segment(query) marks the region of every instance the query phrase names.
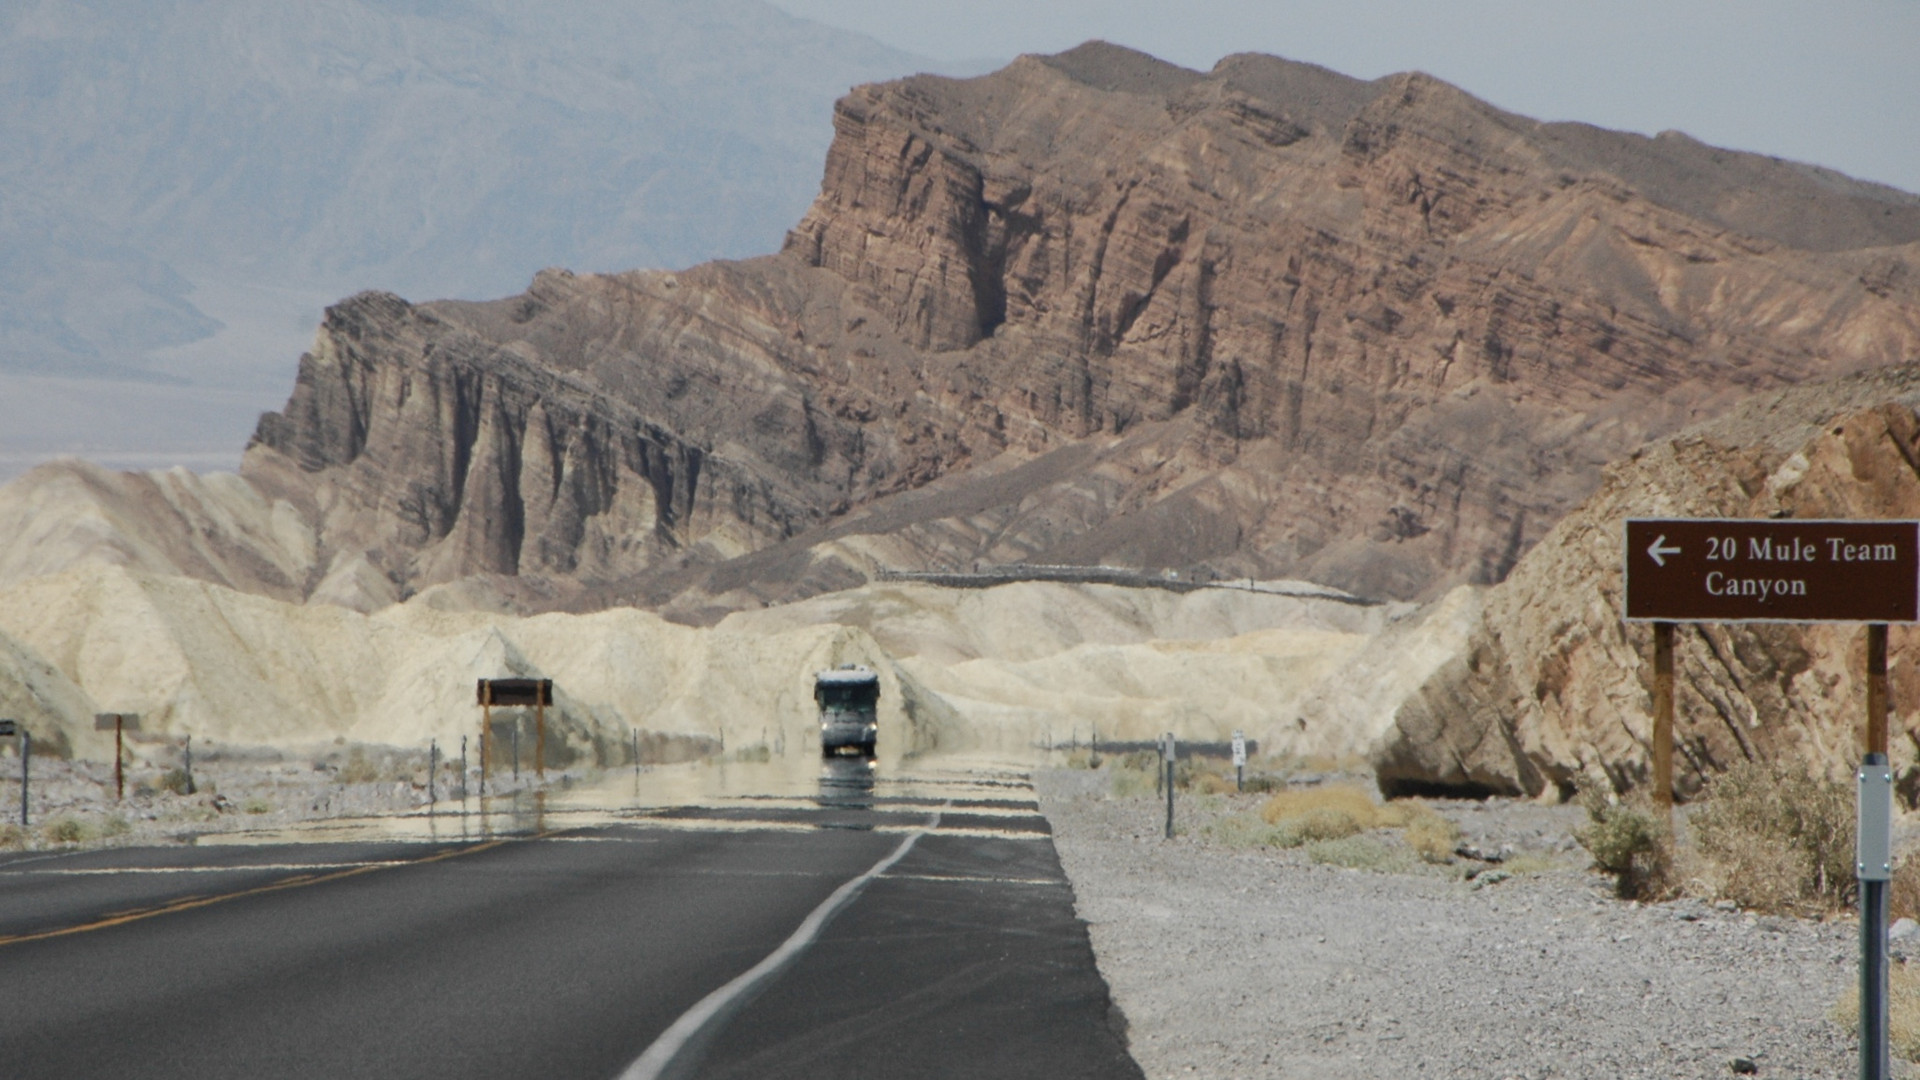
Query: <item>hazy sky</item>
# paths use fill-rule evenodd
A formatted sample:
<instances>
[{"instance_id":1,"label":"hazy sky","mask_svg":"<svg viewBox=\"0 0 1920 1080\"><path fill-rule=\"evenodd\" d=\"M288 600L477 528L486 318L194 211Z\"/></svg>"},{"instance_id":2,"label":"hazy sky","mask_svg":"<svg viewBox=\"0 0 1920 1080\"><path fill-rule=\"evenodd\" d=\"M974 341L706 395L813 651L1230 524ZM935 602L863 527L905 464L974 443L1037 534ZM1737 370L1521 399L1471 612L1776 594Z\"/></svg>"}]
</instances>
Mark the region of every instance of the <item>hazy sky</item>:
<instances>
[{"instance_id":1,"label":"hazy sky","mask_svg":"<svg viewBox=\"0 0 1920 1080\"><path fill-rule=\"evenodd\" d=\"M1363 79L1415 68L1436 75L1506 109L1548 120L1578 120L1650 134L1673 127L1708 142L1825 165L1920 193L1920 0L1613 0L1603 4L1549 0L1116 0L946 0L936 5L884 0L772 0L795 14L870 34L884 42L938 59L1013 56L1023 52L1055 52L1097 36L1203 71L1229 52L1258 51L1316 63Z\"/></svg>"}]
</instances>

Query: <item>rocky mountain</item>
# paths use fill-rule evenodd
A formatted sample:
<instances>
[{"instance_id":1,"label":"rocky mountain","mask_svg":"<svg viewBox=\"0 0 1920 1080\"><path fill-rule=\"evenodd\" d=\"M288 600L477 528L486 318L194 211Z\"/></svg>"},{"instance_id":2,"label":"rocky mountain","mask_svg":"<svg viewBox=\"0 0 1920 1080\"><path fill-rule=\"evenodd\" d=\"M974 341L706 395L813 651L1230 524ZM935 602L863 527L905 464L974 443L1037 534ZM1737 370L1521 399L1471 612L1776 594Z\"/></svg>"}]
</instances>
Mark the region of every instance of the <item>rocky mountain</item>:
<instances>
[{"instance_id":1,"label":"rocky mountain","mask_svg":"<svg viewBox=\"0 0 1920 1080\"><path fill-rule=\"evenodd\" d=\"M1202 74L1098 42L970 80L924 76L858 88L839 102L820 194L778 254L675 272L539 273L526 293L495 302L419 302L368 292L331 308L285 409L263 418L241 472L262 513L300 523L312 540L232 563L217 580L372 609L438 584L464 581L472 602L529 610L641 603L691 621L859 583L879 568L965 568L976 562L1108 562L1188 574L1306 578L1378 597L1435 597L1457 584L1499 582L1553 524L1600 485L1603 464L1755 392L1914 358L1920 341L1920 198L1806 166L1714 149L1672 132L1653 139L1512 116L1418 73L1365 83L1268 56L1233 56ZM21 483L88 488L91 512L123 497L53 469ZM220 551L258 548L256 538L177 540ZM133 548L95 535L93 551Z\"/></svg>"},{"instance_id":2,"label":"rocky mountain","mask_svg":"<svg viewBox=\"0 0 1920 1080\"><path fill-rule=\"evenodd\" d=\"M1390 699L1367 703L1331 690L1307 710L1316 725L1368 727L1383 789L1567 794L1582 780L1622 791L1645 787L1651 775L1651 630L1622 620L1623 520L1634 516L1913 519L1920 509L1920 365L1902 366L1755 397L1723 415L1644 448L1608 469L1598 491L1554 528L1496 588L1448 597L1451 613L1376 643L1376 664L1398 667L1416 646L1429 649L1416 680ZM1676 631L1675 784L1684 798L1734 762L1755 758L1803 761L1839 777L1858 759L1865 706L1864 628L1851 624L1680 624ZM1914 662L1920 639L1912 627L1893 626L1889 633L1893 758L1906 804L1920 799L1920 673ZM1329 684L1358 682L1350 669Z\"/></svg>"}]
</instances>

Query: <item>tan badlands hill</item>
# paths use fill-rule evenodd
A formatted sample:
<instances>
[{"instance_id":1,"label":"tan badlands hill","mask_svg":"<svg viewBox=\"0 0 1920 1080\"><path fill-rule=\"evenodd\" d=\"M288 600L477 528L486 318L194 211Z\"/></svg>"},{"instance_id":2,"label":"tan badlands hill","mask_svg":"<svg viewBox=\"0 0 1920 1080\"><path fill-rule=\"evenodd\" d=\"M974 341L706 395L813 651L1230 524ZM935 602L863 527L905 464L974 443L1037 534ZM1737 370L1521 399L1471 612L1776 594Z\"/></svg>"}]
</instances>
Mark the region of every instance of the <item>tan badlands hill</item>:
<instances>
[{"instance_id":1,"label":"tan badlands hill","mask_svg":"<svg viewBox=\"0 0 1920 1080\"><path fill-rule=\"evenodd\" d=\"M325 599L370 611L434 585L459 581L470 603L528 611L637 603L691 620L862 583L876 570L1019 562L1098 562L1234 576L1301 577L1383 597L1435 597L1459 582L1493 582L1600 481L1602 464L1756 391L1914 358L1920 336L1920 198L1814 168L1708 147L1671 132L1653 139L1508 115L1424 74L1362 82L1269 56L1239 55L1202 74L1096 42L971 80L919 77L856 89L840 102L820 195L778 255L687 270L594 276L542 271L526 294L490 303L421 303L365 293L331 308L284 411L263 418L237 486L224 481L106 476L65 465L39 471L0 494L9 578L99 557L287 599Z\"/></svg>"}]
</instances>

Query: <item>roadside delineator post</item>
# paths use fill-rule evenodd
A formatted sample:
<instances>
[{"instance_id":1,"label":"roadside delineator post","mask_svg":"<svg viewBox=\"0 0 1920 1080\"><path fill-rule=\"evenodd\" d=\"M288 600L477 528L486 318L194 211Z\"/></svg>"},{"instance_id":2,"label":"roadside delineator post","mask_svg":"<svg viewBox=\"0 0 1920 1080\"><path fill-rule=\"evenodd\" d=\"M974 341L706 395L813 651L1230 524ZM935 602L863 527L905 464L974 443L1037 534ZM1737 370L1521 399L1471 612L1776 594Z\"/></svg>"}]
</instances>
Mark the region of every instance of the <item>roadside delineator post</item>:
<instances>
[{"instance_id":1,"label":"roadside delineator post","mask_svg":"<svg viewBox=\"0 0 1920 1080\"><path fill-rule=\"evenodd\" d=\"M191 795L197 794L197 786L194 779L192 752L192 737L190 733L185 737L184 752L184 766L186 794Z\"/></svg>"},{"instance_id":2,"label":"roadside delineator post","mask_svg":"<svg viewBox=\"0 0 1920 1080\"><path fill-rule=\"evenodd\" d=\"M428 778L430 813L437 805L437 740L430 740L430 748Z\"/></svg>"},{"instance_id":3,"label":"roadside delineator post","mask_svg":"<svg viewBox=\"0 0 1920 1080\"><path fill-rule=\"evenodd\" d=\"M1244 732L1236 729L1232 734L1232 758L1236 773L1236 792L1244 792L1244 772L1247 756L1247 746Z\"/></svg>"}]
</instances>

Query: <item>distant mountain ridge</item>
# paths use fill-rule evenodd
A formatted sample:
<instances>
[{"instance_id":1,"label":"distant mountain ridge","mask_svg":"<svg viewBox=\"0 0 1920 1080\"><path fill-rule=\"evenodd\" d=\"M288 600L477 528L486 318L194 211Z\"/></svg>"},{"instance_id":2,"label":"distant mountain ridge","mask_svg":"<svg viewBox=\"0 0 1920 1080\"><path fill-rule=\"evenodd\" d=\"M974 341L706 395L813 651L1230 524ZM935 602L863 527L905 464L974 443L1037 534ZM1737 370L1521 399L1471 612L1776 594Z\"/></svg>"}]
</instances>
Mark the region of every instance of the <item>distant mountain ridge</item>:
<instances>
[{"instance_id":1,"label":"distant mountain ridge","mask_svg":"<svg viewBox=\"0 0 1920 1080\"><path fill-rule=\"evenodd\" d=\"M8 490L14 500L59 484L116 521L141 519L128 505L164 494L172 510L147 518L167 542L101 541L153 564L190 549L228 585L375 608L436 585L467 582L472 600L529 610L639 603L691 621L860 583L882 568L932 570L1007 563L1101 563L1193 574L1309 579L1372 597L1430 598L1457 584L1499 582L1540 536L1600 483L1602 465L1764 389L1914 360L1920 349L1920 197L1766 157L1516 117L1419 73L1363 82L1269 56L1231 56L1205 74L1096 42L969 80L924 76L859 87L840 101L819 195L776 255L673 272L541 273L526 293L500 301L415 303L367 292L332 307L285 409L263 419L242 471L252 500L226 533L203 528L246 498L44 472Z\"/></svg>"},{"instance_id":2,"label":"distant mountain ridge","mask_svg":"<svg viewBox=\"0 0 1920 1080\"><path fill-rule=\"evenodd\" d=\"M0 282L0 370L105 374L137 364L141 352L207 333L213 325L187 301L184 279L262 280L335 292L373 285L419 295L495 296L516 290L543 264L600 269L676 265L765 250L805 207L832 99L854 83L923 69L927 63L860 36L795 19L758 0L559 0L534 6L495 0L321 0L291 6L228 0L161 0L133 5L76 0L25 0L0 7Z\"/></svg>"}]
</instances>

